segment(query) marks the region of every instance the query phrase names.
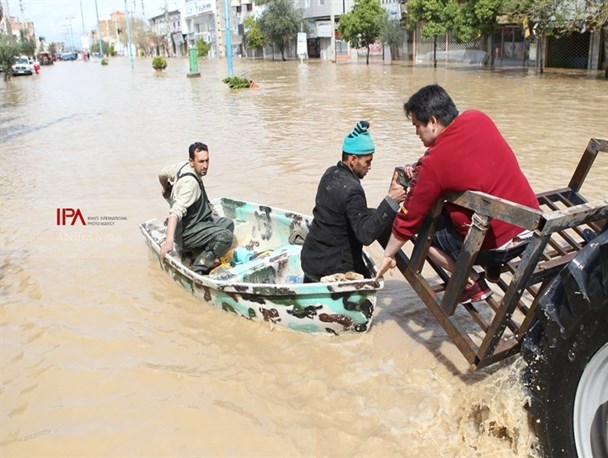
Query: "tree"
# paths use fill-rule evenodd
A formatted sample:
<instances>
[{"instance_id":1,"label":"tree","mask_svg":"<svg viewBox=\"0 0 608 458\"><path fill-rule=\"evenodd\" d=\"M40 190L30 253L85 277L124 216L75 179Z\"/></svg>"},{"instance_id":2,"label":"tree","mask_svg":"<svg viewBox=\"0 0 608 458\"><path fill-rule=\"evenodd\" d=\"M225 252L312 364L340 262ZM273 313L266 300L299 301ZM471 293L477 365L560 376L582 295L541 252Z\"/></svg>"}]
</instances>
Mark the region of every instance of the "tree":
<instances>
[{"instance_id":1,"label":"tree","mask_svg":"<svg viewBox=\"0 0 608 458\"><path fill-rule=\"evenodd\" d=\"M503 12L505 0L472 0L462 4L458 7L458 12L452 24L454 33L458 39L465 42L481 36L489 39L491 52L490 65L493 71L495 67L494 32L498 26L498 18Z\"/></svg>"},{"instance_id":2,"label":"tree","mask_svg":"<svg viewBox=\"0 0 608 458\"><path fill-rule=\"evenodd\" d=\"M211 49L211 45L207 43L203 38L200 39L196 41L197 55L199 57L206 57Z\"/></svg>"},{"instance_id":3,"label":"tree","mask_svg":"<svg viewBox=\"0 0 608 458\"><path fill-rule=\"evenodd\" d=\"M595 31L598 27L604 30L604 42L605 58L608 62L608 6L604 0L586 0L578 2L574 2L567 0L508 0L505 10L511 20L519 22L533 24L532 29L537 38L538 44L537 56L539 56L538 67L540 72L544 72L544 43L547 36L562 36L568 33L575 32Z\"/></svg>"},{"instance_id":4,"label":"tree","mask_svg":"<svg viewBox=\"0 0 608 458\"><path fill-rule=\"evenodd\" d=\"M299 30L302 23L302 11L295 8L292 1L288 0L274 0L266 5L266 9L259 20L260 29L266 38L281 51L281 58L286 62L285 53L285 49L291 40L295 38Z\"/></svg>"},{"instance_id":5,"label":"tree","mask_svg":"<svg viewBox=\"0 0 608 458\"><path fill-rule=\"evenodd\" d=\"M100 51L100 45L99 40L97 40L91 45L90 50L93 53L99 53ZM109 51L110 46L108 42L101 40L101 46L105 54L111 55L110 50Z\"/></svg>"},{"instance_id":6,"label":"tree","mask_svg":"<svg viewBox=\"0 0 608 458\"><path fill-rule=\"evenodd\" d=\"M343 14L340 18L338 29L345 41L355 48L366 48L366 64L369 64L369 59L370 45L374 44L377 39L380 35L382 29L387 20L387 14L382 8L377 0L356 0L351 12Z\"/></svg>"},{"instance_id":7,"label":"tree","mask_svg":"<svg viewBox=\"0 0 608 458\"><path fill-rule=\"evenodd\" d=\"M603 41L604 52L604 56L605 78L608 79L608 3L604 0L593 1L589 0L585 3L588 5L588 10L586 15L584 24L590 31L594 31L599 28L599 29L603 30L604 43Z\"/></svg>"},{"instance_id":8,"label":"tree","mask_svg":"<svg viewBox=\"0 0 608 458\"><path fill-rule=\"evenodd\" d=\"M245 50L250 49L255 50L259 49L263 47L265 43L265 37L260 29L258 21L253 16L249 16L244 20L245 40Z\"/></svg>"},{"instance_id":9,"label":"tree","mask_svg":"<svg viewBox=\"0 0 608 458\"><path fill-rule=\"evenodd\" d=\"M35 56L36 52L36 43L34 39L29 36L25 30L20 30L20 54L31 56Z\"/></svg>"},{"instance_id":10,"label":"tree","mask_svg":"<svg viewBox=\"0 0 608 458\"><path fill-rule=\"evenodd\" d=\"M12 37L8 36L2 36L0 39L0 71L4 73L4 79L5 81L9 80L12 76L12 66L15 64L16 56L18 56L20 52L20 46Z\"/></svg>"},{"instance_id":11,"label":"tree","mask_svg":"<svg viewBox=\"0 0 608 458\"><path fill-rule=\"evenodd\" d=\"M403 43L404 43L407 37L399 20L390 20L387 15L386 15L380 33L380 38L382 42L390 47L392 57L397 58L398 56L398 47Z\"/></svg>"},{"instance_id":12,"label":"tree","mask_svg":"<svg viewBox=\"0 0 608 458\"><path fill-rule=\"evenodd\" d=\"M528 20L534 24L533 29L536 36L538 45L537 54L539 59L537 64L540 73L544 73L544 47L545 39L549 36L560 36L571 30L571 22L578 15L572 9L573 2L566 0L510 0L506 5L506 10L511 20L519 22L527 22Z\"/></svg>"},{"instance_id":13,"label":"tree","mask_svg":"<svg viewBox=\"0 0 608 458\"><path fill-rule=\"evenodd\" d=\"M154 41L154 35L152 30L147 21L140 18L131 17L129 18L130 34L131 43L139 50L149 51L150 43ZM116 27L118 34L118 39L124 46L126 50L129 37L128 28L126 18L122 17L116 22ZM104 41L103 43L104 49L107 49Z\"/></svg>"},{"instance_id":14,"label":"tree","mask_svg":"<svg viewBox=\"0 0 608 458\"><path fill-rule=\"evenodd\" d=\"M408 5L409 24L411 28L415 28L418 22L423 23L421 33L424 38L434 37L433 48L433 57L434 67L438 66L436 57L437 45L437 37L447 34L453 27L458 15L458 4L456 0L409 0Z\"/></svg>"}]
</instances>

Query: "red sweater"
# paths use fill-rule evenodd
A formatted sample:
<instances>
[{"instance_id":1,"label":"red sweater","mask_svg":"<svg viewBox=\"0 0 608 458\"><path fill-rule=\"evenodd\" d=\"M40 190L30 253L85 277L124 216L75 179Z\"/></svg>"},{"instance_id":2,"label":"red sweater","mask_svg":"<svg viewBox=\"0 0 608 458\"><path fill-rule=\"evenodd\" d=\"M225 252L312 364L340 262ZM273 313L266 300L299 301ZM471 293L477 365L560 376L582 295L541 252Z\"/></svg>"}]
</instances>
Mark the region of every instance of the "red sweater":
<instances>
[{"instance_id":1,"label":"red sweater","mask_svg":"<svg viewBox=\"0 0 608 458\"><path fill-rule=\"evenodd\" d=\"M416 176L405 200L402 211L398 212L393 225L393 232L399 239L408 240L415 234L439 197L444 193L471 190L481 191L522 205L537 209L538 201L526 178L520 168L514 153L491 119L481 111L471 110L462 113L439 135L417 163L415 172ZM520 233L522 229L494 218L482 246L483 250L500 247ZM447 207L454 226L463 237L467 234L473 212L452 204Z\"/></svg>"}]
</instances>

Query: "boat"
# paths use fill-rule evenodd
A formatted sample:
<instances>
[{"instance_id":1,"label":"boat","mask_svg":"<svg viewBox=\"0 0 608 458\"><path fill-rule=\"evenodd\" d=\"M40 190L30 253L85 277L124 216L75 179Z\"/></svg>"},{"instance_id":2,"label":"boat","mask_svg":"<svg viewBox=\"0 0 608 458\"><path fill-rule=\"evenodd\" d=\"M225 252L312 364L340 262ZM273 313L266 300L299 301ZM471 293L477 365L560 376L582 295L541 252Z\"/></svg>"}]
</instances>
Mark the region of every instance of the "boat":
<instances>
[{"instance_id":1,"label":"boat","mask_svg":"<svg viewBox=\"0 0 608 458\"><path fill-rule=\"evenodd\" d=\"M235 224L234 232L239 246L220 259L221 263L207 275L199 275L188 268L191 261L174 250L168 254L159 266L187 291L200 300L222 310L234 313L250 320L267 322L273 327L283 327L302 332L336 334L363 333L369 330L373 319L377 291L384 286L383 281L358 275L341 274L325 277L319 283L303 283L304 274L300 266L300 254L304 238L313 217L264 205L223 197L211 201L214 213L232 219ZM167 234L164 220L152 219L140 224L140 229L156 260L160 261L160 245ZM375 273L377 269L373 259L364 251L364 260L370 272Z\"/></svg>"}]
</instances>

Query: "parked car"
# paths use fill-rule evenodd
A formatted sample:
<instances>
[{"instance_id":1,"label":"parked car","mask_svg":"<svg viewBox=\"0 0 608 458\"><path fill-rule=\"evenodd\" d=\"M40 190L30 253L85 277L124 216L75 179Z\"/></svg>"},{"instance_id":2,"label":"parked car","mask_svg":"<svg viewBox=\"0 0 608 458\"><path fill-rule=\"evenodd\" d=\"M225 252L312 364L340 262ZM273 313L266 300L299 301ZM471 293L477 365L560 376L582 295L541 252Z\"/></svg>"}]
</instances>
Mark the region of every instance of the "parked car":
<instances>
[{"instance_id":1,"label":"parked car","mask_svg":"<svg viewBox=\"0 0 608 458\"><path fill-rule=\"evenodd\" d=\"M12 75L32 75L34 71L33 64L27 56L20 56L16 59L16 63L12 67Z\"/></svg>"}]
</instances>

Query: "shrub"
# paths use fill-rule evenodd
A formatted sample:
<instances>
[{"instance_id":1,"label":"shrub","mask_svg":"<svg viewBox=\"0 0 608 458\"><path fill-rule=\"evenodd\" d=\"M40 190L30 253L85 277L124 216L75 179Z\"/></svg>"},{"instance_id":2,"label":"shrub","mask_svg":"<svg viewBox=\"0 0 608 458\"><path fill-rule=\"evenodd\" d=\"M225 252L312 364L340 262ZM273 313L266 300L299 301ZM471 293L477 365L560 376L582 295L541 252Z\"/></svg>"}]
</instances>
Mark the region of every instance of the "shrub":
<instances>
[{"instance_id":1,"label":"shrub","mask_svg":"<svg viewBox=\"0 0 608 458\"><path fill-rule=\"evenodd\" d=\"M10 38L3 36L0 40L0 72L4 72L4 80L10 79L12 75L12 66L15 62L17 57L20 53L20 45Z\"/></svg>"},{"instance_id":2,"label":"shrub","mask_svg":"<svg viewBox=\"0 0 608 458\"><path fill-rule=\"evenodd\" d=\"M227 84L231 89L235 89L248 88L250 87L251 82L248 78L242 77L235 76L231 77L227 77L222 81Z\"/></svg>"},{"instance_id":3,"label":"shrub","mask_svg":"<svg viewBox=\"0 0 608 458\"><path fill-rule=\"evenodd\" d=\"M101 63L102 66L108 65L109 63L107 59L106 58L102 58Z\"/></svg>"},{"instance_id":4,"label":"shrub","mask_svg":"<svg viewBox=\"0 0 608 458\"><path fill-rule=\"evenodd\" d=\"M206 43L204 39L200 39L196 41L197 53L198 57L206 57L211 49L211 45L207 43Z\"/></svg>"},{"instance_id":5,"label":"shrub","mask_svg":"<svg viewBox=\"0 0 608 458\"><path fill-rule=\"evenodd\" d=\"M167 63L166 59L162 56L158 55L160 56L155 56L152 62L152 67L156 70L163 70L167 67Z\"/></svg>"}]
</instances>

